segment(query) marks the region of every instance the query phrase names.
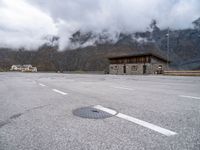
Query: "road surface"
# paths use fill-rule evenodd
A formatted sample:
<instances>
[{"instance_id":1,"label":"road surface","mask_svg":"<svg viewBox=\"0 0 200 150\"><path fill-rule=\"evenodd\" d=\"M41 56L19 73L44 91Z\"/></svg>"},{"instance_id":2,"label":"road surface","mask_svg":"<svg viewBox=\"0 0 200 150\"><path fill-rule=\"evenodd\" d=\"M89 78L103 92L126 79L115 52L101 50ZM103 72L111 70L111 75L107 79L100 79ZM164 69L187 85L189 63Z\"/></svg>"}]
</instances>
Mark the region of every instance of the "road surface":
<instances>
[{"instance_id":1,"label":"road surface","mask_svg":"<svg viewBox=\"0 0 200 150\"><path fill-rule=\"evenodd\" d=\"M92 150L106 149L121 150L200 150L200 77L183 77L161 76L126 76L104 75L90 75L68 74L44 73L0 73L0 150ZM112 117L101 119L89 119L76 116L72 113L75 109L89 106L113 115Z\"/></svg>"}]
</instances>

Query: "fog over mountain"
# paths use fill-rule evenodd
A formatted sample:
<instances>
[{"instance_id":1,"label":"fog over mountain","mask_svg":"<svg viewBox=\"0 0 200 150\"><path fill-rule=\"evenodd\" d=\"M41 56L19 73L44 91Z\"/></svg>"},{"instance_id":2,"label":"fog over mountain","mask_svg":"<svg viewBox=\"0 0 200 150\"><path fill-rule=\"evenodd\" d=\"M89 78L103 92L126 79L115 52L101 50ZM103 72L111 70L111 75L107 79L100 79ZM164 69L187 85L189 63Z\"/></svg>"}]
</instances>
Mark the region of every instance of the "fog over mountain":
<instances>
[{"instance_id":1,"label":"fog over mountain","mask_svg":"<svg viewBox=\"0 0 200 150\"><path fill-rule=\"evenodd\" d=\"M70 46L70 38L75 32L79 30L82 32L92 32L96 34L100 34L105 33L109 35L109 39L114 40L119 37L119 33L130 33L147 31L152 19L156 19L158 22L158 26L162 29L169 27L172 29L181 29L192 28L192 22L199 17L200 11L200 0L124 0L58 0L60 1L52 0L0 0L0 47L18 48L23 47L27 49L36 49L44 43L48 41L48 37L55 36L59 37L59 48L62 50Z\"/></svg>"}]
</instances>

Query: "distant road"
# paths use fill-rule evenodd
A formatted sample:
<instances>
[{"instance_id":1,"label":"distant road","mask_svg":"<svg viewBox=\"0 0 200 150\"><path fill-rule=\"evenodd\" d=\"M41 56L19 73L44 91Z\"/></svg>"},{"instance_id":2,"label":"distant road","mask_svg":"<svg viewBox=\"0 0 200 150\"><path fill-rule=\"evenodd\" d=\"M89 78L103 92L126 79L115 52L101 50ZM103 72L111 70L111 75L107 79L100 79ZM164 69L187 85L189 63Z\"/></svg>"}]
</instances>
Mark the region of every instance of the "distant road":
<instances>
[{"instance_id":1,"label":"distant road","mask_svg":"<svg viewBox=\"0 0 200 150\"><path fill-rule=\"evenodd\" d=\"M48 150L69 150L74 149L89 150L109 149L118 150L139 150L143 149L152 150L200 150L200 77L183 77L161 76L126 76L106 75L72 74L40 73L0 73L0 150L31 150L35 149ZM91 114L85 115L101 115L106 114L110 117L103 119L88 119L79 117L74 115L74 110L83 107L94 109Z\"/></svg>"}]
</instances>

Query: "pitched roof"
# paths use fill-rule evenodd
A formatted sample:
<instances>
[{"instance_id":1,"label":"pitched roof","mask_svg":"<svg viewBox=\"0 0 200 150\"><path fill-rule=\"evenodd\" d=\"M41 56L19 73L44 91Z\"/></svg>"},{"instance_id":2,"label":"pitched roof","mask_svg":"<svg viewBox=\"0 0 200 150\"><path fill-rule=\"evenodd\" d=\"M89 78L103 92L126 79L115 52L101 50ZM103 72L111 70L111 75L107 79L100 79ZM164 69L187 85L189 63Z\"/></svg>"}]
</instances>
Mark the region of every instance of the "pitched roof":
<instances>
[{"instance_id":1,"label":"pitched roof","mask_svg":"<svg viewBox=\"0 0 200 150\"><path fill-rule=\"evenodd\" d=\"M143 47L134 48L134 49L131 53L124 55L116 55L108 57L108 59L112 59L127 58L133 57L146 56L152 56L157 58L161 60L166 62L170 62L170 60L167 60L167 54L159 49L156 45L155 47L155 44L149 44L148 42L148 44L141 46Z\"/></svg>"}]
</instances>

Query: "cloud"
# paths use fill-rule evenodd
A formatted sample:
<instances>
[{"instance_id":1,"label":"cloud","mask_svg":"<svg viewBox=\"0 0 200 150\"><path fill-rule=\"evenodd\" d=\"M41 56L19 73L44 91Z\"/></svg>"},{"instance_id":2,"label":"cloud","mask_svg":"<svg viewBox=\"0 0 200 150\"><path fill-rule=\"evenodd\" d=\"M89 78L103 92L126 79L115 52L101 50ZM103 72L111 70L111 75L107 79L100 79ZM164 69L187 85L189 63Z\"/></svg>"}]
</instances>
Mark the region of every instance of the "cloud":
<instances>
[{"instance_id":1,"label":"cloud","mask_svg":"<svg viewBox=\"0 0 200 150\"><path fill-rule=\"evenodd\" d=\"M55 23L51 17L47 14L43 12L35 7L32 6L25 1L23 0L3 0L0 4L0 44L5 47L9 47L16 48L22 47L22 46L28 49L32 49L36 48L43 43L44 43L44 39L41 38L45 36L46 35L52 35L57 34L57 29Z\"/></svg>"},{"instance_id":2,"label":"cloud","mask_svg":"<svg viewBox=\"0 0 200 150\"><path fill-rule=\"evenodd\" d=\"M101 32L104 30L108 30L109 34L118 32L128 32L145 31L149 25L152 19L157 19L159 27L163 29L168 27L168 26L174 29L179 29L190 28L192 25L192 21L200 17L200 0L125 0L61 0L57 1L53 0L0 0L0 45L9 45L14 47L18 47L24 45L27 47L36 47L45 41L41 38L46 35L55 35L60 37L60 44L59 42L60 49L63 49L69 45L69 39L72 33L80 29L83 31L92 31L96 33Z\"/></svg>"}]
</instances>

